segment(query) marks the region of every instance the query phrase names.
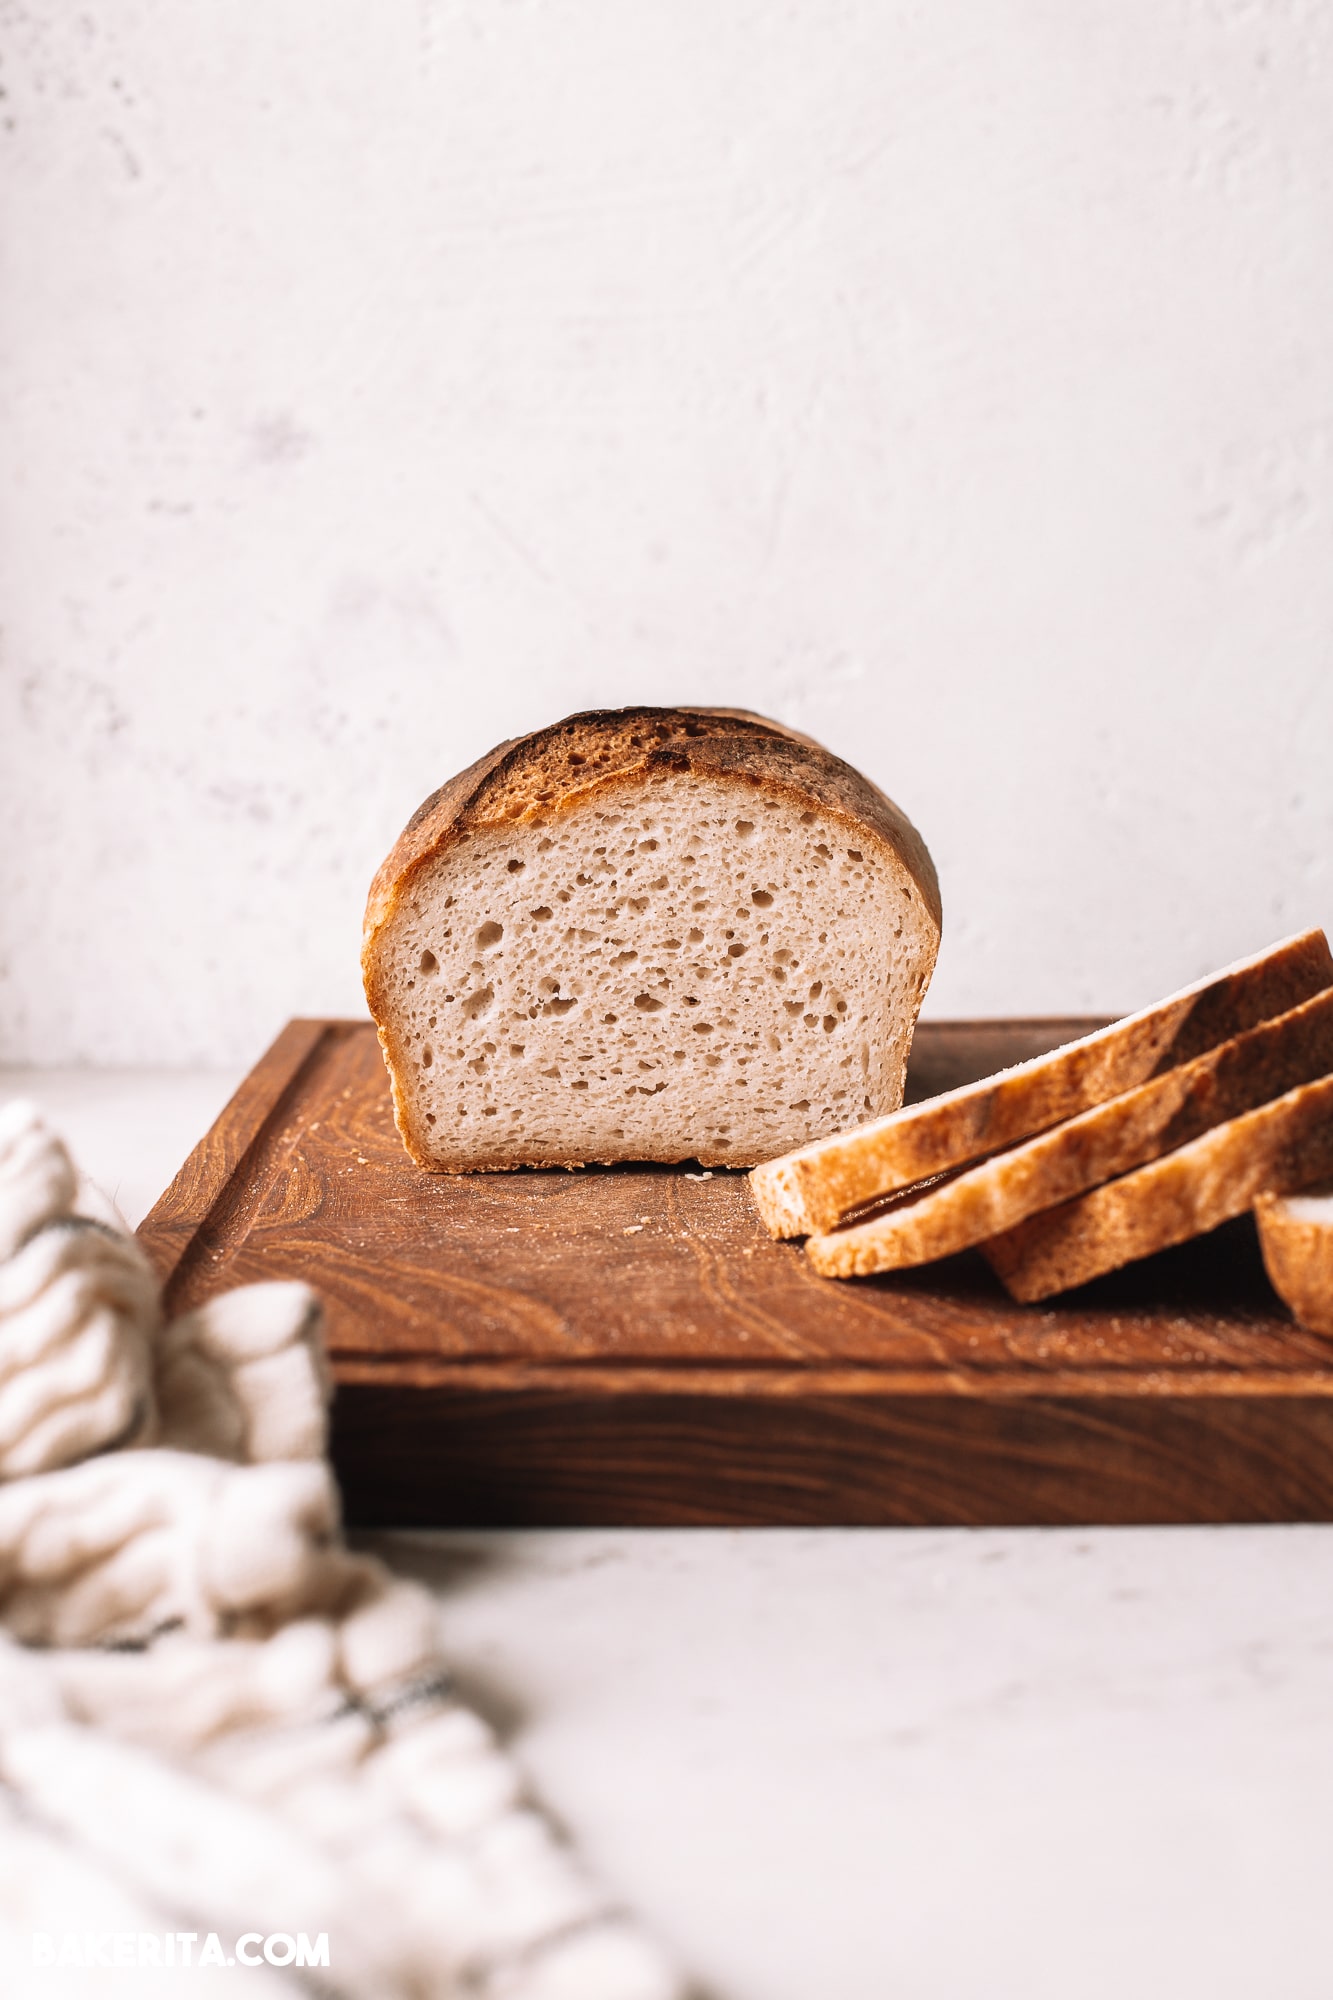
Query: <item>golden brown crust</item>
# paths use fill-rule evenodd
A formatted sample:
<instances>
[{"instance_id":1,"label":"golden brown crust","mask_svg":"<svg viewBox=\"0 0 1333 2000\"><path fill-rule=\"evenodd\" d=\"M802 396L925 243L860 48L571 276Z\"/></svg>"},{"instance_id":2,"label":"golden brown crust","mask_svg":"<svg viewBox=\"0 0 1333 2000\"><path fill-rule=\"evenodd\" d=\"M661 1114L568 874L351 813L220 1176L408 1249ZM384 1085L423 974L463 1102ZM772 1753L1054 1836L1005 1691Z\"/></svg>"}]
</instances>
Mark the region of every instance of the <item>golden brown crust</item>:
<instances>
[{"instance_id":1,"label":"golden brown crust","mask_svg":"<svg viewBox=\"0 0 1333 2000\"><path fill-rule=\"evenodd\" d=\"M806 1253L821 1276L846 1277L905 1268L956 1253L1183 1146L1226 1121L1333 1070L1333 989L1289 1012L1229 1040L1214 1051L1057 1126L867 1220L809 1240Z\"/></svg>"},{"instance_id":2,"label":"golden brown crust","mask_svg":"<svg viewBox=\"0 0 1333 2000\"><path fill-rule=\"evenodd\" d=\"M785 1156L754 1170L750 1183L761 1215L774 1236L826 1233L860 1206L1031 1136L1174 1068L1259 1022L1284 1012L1333 985L1333 958L1322 930L1311 930L1191 986L1156 1005L1032 1061Z\"/></svg>"},{"instance_id":3,"label":"golden brown crust","mask_svg":"<svg viewBox=\"0 0 1333 2000\"><path fill-rule=\"evenodd\" d=\"M899 808L861 774L808 737L747 711L717 708L638 708L578 713L544 729L502 743L446 783L416 810L373 880L365 915L363 960L412 876L466 832L478 827L558 815L611 781L648 781L656 770L734 776L761 787L807 798L812 805L873 829L912 874L937 930L942 918L935 867L919 834Z\"/></svg>"},{"instance_id":4,"label":"golden brown crust","mask_svg":"<svg viewBox=\"0 0 1333 2000\"><path fill-rule=\"evenodd\" d=\"M1255 1201L1255 1213L1264 1263L1273 1286L1299 1323L1315 1332L1333 1336L1333 1183L1302 1190L1295 1198L1266 1192ZM1314 1195L1326 1205L1323 1217L1310 1213L1303 1198Z\"/></svg>"},{"instance_id":5,"label":"golden brown crust","mask_svg":"<svg viewBox=\"0 0 1333 2000\"><path fill-rule=\"evenodd\" d=\"M673 709L642 707L578 713L538 731L502 743L433 793L410 819L371 884L363 929L362 966L366 995L393 1082L395 1116L406 1146L417 1163L439 1171L438 1162L424 1155L409 1127L397 1083L400 1058L381 984L381 938L409 887L422 870L475 831L516 822L554 819L610 788L646 785L667 774L733 779L838 818L886 847L913 880L938 945L941 911L937 874L923 840L901 810L876 786L810 738L748 711L702 707Z\"/></svg>"},{"instance_id":6,"label":"golden brown crust","mask_svg":"<svg viewBox=\"0 0 1333 2000\"><path fill-rule=\"evenodd\" d=\"M1327 1076L1221 1125L1187 1145L1084 1196L1033 1216L982 1246L985 1256L1014 1298L1030 1303L1083 1283L1137 1259L1206 1232L1251 1207L1262 1192L1289 1192L1333 1171L1333 1076Z\"/></svg>"}]
</instances>

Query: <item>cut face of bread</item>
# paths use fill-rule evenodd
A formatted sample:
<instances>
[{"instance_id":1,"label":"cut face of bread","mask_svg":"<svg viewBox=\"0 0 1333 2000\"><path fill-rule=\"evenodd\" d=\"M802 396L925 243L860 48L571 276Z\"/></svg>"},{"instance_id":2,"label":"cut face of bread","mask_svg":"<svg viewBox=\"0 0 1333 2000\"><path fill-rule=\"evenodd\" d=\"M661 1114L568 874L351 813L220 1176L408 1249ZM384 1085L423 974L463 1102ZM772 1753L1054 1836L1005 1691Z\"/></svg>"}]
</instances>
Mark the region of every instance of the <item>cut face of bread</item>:
<instances>
[{"instance_id":1,"label":"cut face of bread","mask_svg":"<svg viewBox=\"0 0 1333 2000\"><path fill-rule=\"evenodd\" d=\"M526 773L513 759L425 855L399 864L367 930L367 988L393 1079L400 1131L421 1163L453 1171L638 1159L747 1165L816 1136L850 1127L899 1103L913 1025L934 961L939 926L920 879L885 832L807 767L834 760L766 725L748 734L742 718L714 718L704 743L695 712L631 712L668 717L670 732L625 764L586 768L611 732L582 717L577 751L537 740ZM687 720L697 722L678 756L671 748Z\"/></svg>"}]
</instances>

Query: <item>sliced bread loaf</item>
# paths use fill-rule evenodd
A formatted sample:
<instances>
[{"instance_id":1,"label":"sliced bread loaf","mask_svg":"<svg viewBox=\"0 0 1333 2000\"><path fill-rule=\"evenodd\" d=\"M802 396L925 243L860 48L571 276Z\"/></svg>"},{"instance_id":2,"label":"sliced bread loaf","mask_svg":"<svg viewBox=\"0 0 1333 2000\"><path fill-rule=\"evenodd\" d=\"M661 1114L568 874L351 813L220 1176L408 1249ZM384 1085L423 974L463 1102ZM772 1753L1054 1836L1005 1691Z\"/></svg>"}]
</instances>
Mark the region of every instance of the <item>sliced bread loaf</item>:
<instances>
[{"instance_id":1,"label":"sliced bread loaf","mask_svg":"<svg viewBox=\"0 0 1333 2000\"><path fill-rule=\"evenodd\" d=\"M766 1163L751 1175L750 1185L761 1216L774 1236L826 1233L859 1207L1045 1130L1195 1058L1233 1036L1333 986L1333 957L1322 929L1300 934L1196 983L1155 1005L1036 1059Z\"/></svg>"},{"instance_id":2,"label":"sliced bread loaf","mask_svg":"<svg viewBox=\"0 0 1333 2000\"><path fill-rule=\"evenodd\" d=\"M875 1216L809 1240L806 1252L821 1275L843 1277L910 1267L965 1249L1194 1140L1202 1133L1295 1087L1333 1072L1333 991L1333 987L1301 1006L1223 1043L1219 1048L1057 1126Z\"/></svg>"},{"instance_id":3,"label":"sliced bread loaf","mask_svg":"<svg viewBox=\"0 0 1333 2000\"><path fill-rule=\"evenodd\" d=\"M1255 1212L1264 1264L1274 1287L1300 1323L1314 1332L1333 1335L1333 1182L1306 1188L1291 1195L1264 1193L1255 1202Z\"/></svg>"},{"instance_id":4,"label":"sliced bread loaf","mask_svg":"<svg viewBox=\"0 0 1333 2000\"><path fill-rule=\"evenodd\" d=\"M1204 1233L1252 1206L1260 1193L1286 1193L1333 1173L1333 1075L1299 1086L1260 1107L1232 1119L1161 1158L1076 1199L1034 1215L982 1245L983 1252L1013 1297L1028 1303L1076 1286L1146 1255Z\"/></svg>"},{"instance_id":5,"label":"sliced bread loaf","mask_svg":"<svg viewBox=\"0 0 1333 2000\"><path fill-rule=\"evenodd\" d=\"M845 763L781 726L736 711L631 709L583 714L499 748L434 795L414 817L376 877L367 909L363 958L366 990L392 1080L396 1117L408 1150L423 1166L451 1172L640 1159L745 1165L899 1105L909 1043L938 947L940 908L935 873L922 840L894 804Z\"/></svg>"}]
</instances>

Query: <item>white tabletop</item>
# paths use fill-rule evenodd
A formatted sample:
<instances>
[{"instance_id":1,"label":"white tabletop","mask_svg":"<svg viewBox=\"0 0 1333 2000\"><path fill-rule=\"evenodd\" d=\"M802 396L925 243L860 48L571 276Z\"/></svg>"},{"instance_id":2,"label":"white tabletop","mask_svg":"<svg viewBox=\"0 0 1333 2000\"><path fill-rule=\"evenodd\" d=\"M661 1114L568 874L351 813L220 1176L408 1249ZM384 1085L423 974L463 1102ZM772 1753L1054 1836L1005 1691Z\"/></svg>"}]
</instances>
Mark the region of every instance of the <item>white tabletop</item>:
<instances>
[{"instance_id":1,"label":"white tabletop","mask_svg":"<svg viewBox=\"0 0 1333 2000\"><path fill-rule=\"evenodd\" d=\"M449 1646L465 1690L510 1740L542 1797L596 1866L692 1969L707 2000L1187 2000L1325 2000L1333 1990L1333 1529L456 1532L376 1537L376 1546L440 1590ZM46 1108L92 1176L137 1222L239 1078L201 1073L0 1071L0 1097L24 1092Z\"/></svg>"}]
</instances>

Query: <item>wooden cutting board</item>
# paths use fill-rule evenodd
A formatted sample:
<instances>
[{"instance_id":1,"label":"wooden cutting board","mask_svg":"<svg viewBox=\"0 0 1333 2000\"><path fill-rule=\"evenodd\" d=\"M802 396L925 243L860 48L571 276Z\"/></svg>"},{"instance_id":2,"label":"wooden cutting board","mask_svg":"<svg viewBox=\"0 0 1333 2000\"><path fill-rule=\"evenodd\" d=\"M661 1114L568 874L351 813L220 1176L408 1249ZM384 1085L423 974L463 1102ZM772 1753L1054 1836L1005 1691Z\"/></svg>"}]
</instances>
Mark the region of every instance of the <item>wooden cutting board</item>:
<instances>
[{"instance_id":1,"label":"wooden cutting board","mask_svg":"<svg viewBox=\"0 0 1333 2000\"><path fill-rule=\"evenodd\" d=\"M369 1023L301 1020L288 1024L140 1229L175 1313L240 1282L294 1276L324 1296L335 1375L334 1454L349 1520L360 1524L844 1524L1164 1522L1333 1518L1333 1345L1295 1327L1266 1284L1249 1218L1042 1307L1015 1307L974 1252L917 1272L840 1284L815 1277L798 1246L771 1242L755 1216L743 1174L643 1167L459 1177L426 1175L408 1160L393 1128L386 1073ZM1086 1032L1095 1021L923 1024L913 1054L909 1096L928 1095Z\"/></svg>"}]
</instances>

